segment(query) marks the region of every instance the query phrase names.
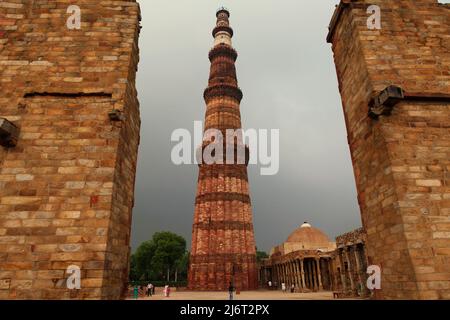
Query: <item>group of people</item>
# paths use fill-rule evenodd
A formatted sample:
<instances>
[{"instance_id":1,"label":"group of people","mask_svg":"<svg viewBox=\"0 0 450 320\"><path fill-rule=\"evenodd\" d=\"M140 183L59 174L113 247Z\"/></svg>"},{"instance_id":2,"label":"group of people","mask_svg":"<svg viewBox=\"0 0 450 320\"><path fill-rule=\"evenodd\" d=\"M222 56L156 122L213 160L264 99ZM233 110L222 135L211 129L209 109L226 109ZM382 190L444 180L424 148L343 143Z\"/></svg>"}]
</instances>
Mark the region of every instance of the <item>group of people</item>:
<instances>
[{"instance_id":1,"label":"group of people","mask_svg":"<svg viewBox=\"0 0 450 320\"><path fill-rule=\"evenodd\" d=\"M269 290L277 290L278 286L276 282L274 283L271 282L273 281L268 281L267 285ZM287 287L285 283L283 282L281 285L281 290L285 293L287 293ZM290 290L291 293L295 293L295 290L296 288L294 284L292 284Z\"/></svg>"},{"instance_id":2,"label":"group of people","mask_svg":"<svg viewBox=\"0 0 450 320\"><path fill-rule=\"evenodd\" d=\"M153 297L151 296L155 295L155 286L151 283L150 283L146 286L136 286L134 289L134 295L136 296L140 296L145 295L148 297ZM170 297L171 289L169 285L166 285L163 290L163 293L166 298Z\"/></svg>"}]
</instances>

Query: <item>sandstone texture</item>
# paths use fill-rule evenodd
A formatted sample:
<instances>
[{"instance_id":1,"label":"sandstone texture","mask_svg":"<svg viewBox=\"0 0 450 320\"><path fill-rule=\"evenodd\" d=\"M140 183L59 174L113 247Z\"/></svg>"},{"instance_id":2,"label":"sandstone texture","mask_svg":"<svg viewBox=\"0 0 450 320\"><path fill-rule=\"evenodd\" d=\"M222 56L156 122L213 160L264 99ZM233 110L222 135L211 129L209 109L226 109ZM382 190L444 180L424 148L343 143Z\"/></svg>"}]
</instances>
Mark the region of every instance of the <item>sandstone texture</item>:
<instances>
[{"instance_id":1,"label":"sandstone texture","mask_svg":"<svg viewBox=\"0 0 450 320\"><path fill-rule=\"evenodd\" d=\"M128 265L131 216L134 200L134 184L139 138L140 120L135 81L139 53L138 43L140 12L136 1L49 1L2 0L0 4L0 117L12 122L21 131L15 147L0 147L0 299L118 299L123 297L128 277ZM81 290L69 290L66 284L68 277L67 268L73 264L81 269ZM81 25L79 29L68 29L67 20L72 16L67 7L74 4L80 8ZM108 114L114 110L124 115L121 121L112 120Z\"/></svg>"},{"instance_id":2,"label":"sandstone texture","mask_svg":"<svg viewBox=\"0 0 450 320\"><path fill-rule=\"evenodd\" d=\"M377 298L392 299L450 299L450 97L450 7L434 0L398 1L374 0L370 1L341 1L332 22L328 39L332 44L348 134L348 140L352 157L364 229L367 233L367 251L369 264L379 265L382 270L382 290L377 291ZM376 117L369 117L368 112L378 94L389 86L401 87L404 97L388 99L385 108L391 110ZM369 5L378 5L381 10L381 29L370 30L367 26Z\"/></svg>"},{"instance_id":3,"label":"sandstone texture","mask_svg":"<svg viewBox=\"0 0 450 320\"><path fill-rule=\"evenodd\" d=\"M235 156L231 164L219 163L210 164L204 163L200 165L197 193L195 208L189 274L189 288L193 290L205 290L216 291L227 290L231 282L237 290L252 290L257 288L256 244L254 238L253 222L247 171L246 155ZM217 25L213 32L215 39L215 47L210 51L211 69L209 83L204 95L207 106L205 129L215 129L221 132L224 138L223 146L236 145L235 151L241 147L248 155L248 149L243 145L243 141L238 138L234 141L226 141L226 129L241 129L240 104L242 93L238 87L235 64L238 55L231 45L231 40L233 32L229 25L229 12L221 9L217 14ZM202 150L212 143L206 134Z\"/></svg>"}]
</instances>

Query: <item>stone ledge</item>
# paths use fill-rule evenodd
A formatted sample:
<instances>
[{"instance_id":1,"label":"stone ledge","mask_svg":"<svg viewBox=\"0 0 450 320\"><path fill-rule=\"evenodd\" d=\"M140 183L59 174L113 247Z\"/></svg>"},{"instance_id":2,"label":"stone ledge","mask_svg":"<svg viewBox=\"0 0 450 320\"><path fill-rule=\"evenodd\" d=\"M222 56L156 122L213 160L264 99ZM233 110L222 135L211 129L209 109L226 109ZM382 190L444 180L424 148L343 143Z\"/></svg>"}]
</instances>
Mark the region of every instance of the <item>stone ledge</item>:
<instances>
[{"instance_id":1,"label":"stone ledge","mask_svg":"<svg viewBox=\"0 0 450 320\"><path fill-rule=\"evenodd\" d=\"M378 117L383 115L388 116L391 114L392 110L399 102L404 101L434 102L439 102L450 103L450 94L441 93L425 92L406 92L400 87L393 85L386 88L374 96L369 103L369 116L374 119L377 119Z\"/></svg>"},{"instance_id":2,"label":"stone ledge","mask_svg":"<svg viewBox=\"0 0 450 320\"><path fill-rule=\"evenodd\" d=\"M4 118L0 118L0 145L7 148L16 146L18 141L19 135L19 129L16 125Z\"/></svg>"}]
</instances>

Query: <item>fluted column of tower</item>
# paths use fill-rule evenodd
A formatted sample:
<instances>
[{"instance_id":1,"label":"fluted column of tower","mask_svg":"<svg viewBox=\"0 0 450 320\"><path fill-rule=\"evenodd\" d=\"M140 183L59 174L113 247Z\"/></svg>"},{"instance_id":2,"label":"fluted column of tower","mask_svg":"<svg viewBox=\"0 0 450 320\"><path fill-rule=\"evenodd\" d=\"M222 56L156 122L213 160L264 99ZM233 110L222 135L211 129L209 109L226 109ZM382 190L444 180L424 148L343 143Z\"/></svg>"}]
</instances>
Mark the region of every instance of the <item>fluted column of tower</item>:
<instances>
[{"instance_id":1,"label":"fluted column of tower","mask_svg":"<svg viewBox=\"0 0 450 320\"><path fill-rule=\"evenodd\" d=\"M256 249L255 245L252 214L246 161L237 161L237 156L232 164L201 164L199 174L193 226L189 274L189 289L194 290L226 290L231 283L239 290L252 290L257 288ZM220 130L224 136L224 145L229 145L236 141L226 141L226 129L241 129L240 103L242 99L242 93L238 86L235 65L237 53L232 46L233 31L229 23L230 12L222 7L217 12L217 24L213 31L214 41L214 46L209 55L211 66L208 88L204 92L206 107L205 130L212 129ZM212 142L204 138L203 147ZM248 149L244 148L246 152L245 160L248 160ZM236 142L242 146L243 142L238 138Z\"/></svg>"}]
</instances>

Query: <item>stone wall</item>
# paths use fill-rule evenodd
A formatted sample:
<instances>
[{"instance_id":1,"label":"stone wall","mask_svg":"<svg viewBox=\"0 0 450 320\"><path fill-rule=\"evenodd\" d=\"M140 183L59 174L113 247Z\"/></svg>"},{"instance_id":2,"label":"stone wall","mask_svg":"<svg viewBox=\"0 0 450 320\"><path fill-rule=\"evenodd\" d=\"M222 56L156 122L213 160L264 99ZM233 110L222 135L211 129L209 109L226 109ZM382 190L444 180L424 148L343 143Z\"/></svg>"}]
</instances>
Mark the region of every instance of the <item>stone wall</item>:
<instances>
[{"instance_id":1,"label":"stone wall","mask_svg":"<svg viewBox=\"0 0 450 320\"><path fill-rule=\"evenodd\" d=\"M350 232L340 235L336 237L336 245L337 247L344 246L348 244L366 243L366 233L364 229L363 228L359 228Z\"/></svg>"},{"instance_id":2,"label":"stone wall","mask_svg":"<svg viewBox=\"0 0 450 320\"><path fill-rule=\"evenodd\" d=\"M335 14L328 39L332 43L356 180L363 224L367 232L367 246L369 263L382 266L382 289L376 297L390 299L450 299L450 204L450 54L450 7L433 0L399 1L376 0L370 1L342 1ZM391 112L385 112L379 117L368 117L369 109L376 94L392 84L403 89L403 94ZM368 7L375 4L381 7L381 30L371 30L367 29Z\"/></svg>"},{"instance_id":3,"label":"stone wall","mask_svg":"<svg viewBox=\"0 0 450 320\"><path fill-rule=\"evenodd\" d=\"M70 15L66 10L74 1L41 1L5 0L0 2L0 115L20 127L20 136L16 147L0 150L0 299L48 299L89 298L118 299L124 296L128 277L129 245L140 122L135 80L138 61L139 7L135 1L102 1L84 0L75 2L81 8L81 29L68 30L66 22ZM71 264L81 268L81 290L68 290L66 285L67 269ZM108 116L114 109L116 117Z\"/></svg>"}]
</instances>

